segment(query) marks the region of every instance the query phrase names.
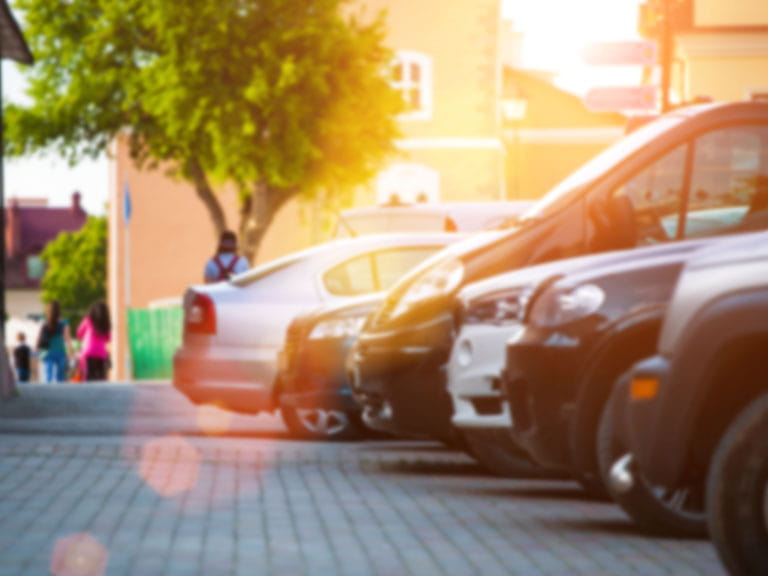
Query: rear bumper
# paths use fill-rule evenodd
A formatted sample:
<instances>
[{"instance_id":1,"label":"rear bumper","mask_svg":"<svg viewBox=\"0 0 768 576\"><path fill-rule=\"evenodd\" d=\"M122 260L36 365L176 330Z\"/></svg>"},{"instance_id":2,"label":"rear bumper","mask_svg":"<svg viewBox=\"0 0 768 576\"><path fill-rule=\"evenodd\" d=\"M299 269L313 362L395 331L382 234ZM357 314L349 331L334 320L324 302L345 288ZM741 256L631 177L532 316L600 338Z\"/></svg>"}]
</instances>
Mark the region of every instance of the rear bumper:
<instances>
[{"instance_id":1,"label":"rear bumper","mask_svg":"<svg viewBox=\"0 0 768 576\"><path fill-rule=\"evenodd\" d=\"M465 325L461 330L452 349L451 357L448 366L448 388L452 399L454 410L452 421L457 428L511 428L512 422L509 405L501 390L501 373L504 367L507 341L521 329L519 324L504 326L486 325Z\"/></svg>"},{"instance_id":2,"label":"rear bumper","mask_svg":"<svg viewBox=\"0 0 768 576\"><path fill-rule=\"evenodd\" d=\"M362 408L354 401L345 370L346 357L353 342L352 338L330 339L316 340L305 339L295 344L289 354L283 351L281 355L279 378L281 384L280 391L280 403L295 408L311 409L316 408L341 410L360 414Z\"/></svg>"},{"instance_id":3,"label":"rear bumper","mask_svg":"<svg viewBox=\"0 0 768 576\"><path fill-rule=\"evenodd\" d=\"M205 350L199 350L182 347L177 350L173 358L173 386L196 404L214 404L229 410L251 414L274 409L273 396L273 385L276 373L275 363L256 360L249 358L218 358L207 355Z\"/></svg>"}]
</instances>

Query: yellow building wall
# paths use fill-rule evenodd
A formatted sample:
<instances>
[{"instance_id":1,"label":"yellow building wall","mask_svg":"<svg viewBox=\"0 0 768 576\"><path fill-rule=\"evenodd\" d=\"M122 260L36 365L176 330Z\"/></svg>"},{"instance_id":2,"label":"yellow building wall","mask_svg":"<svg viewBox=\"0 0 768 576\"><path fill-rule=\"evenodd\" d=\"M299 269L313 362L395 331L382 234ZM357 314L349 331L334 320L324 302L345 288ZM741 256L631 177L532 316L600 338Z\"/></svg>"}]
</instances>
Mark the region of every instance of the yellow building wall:
<instances>
[{"instance_id":1,"label":"yellow building wall","mask_svg":"<svg viewBox=\"0 0 768 576\"><path fill-rule=\"evenodd\" d=\"M768 93L768 53L765 57L731 58L711 58L691 60L688 64L688 72L686 76L686 94L687 100L699 95L707 95L718 101L736 101L749 99L753 92Z\"/></svg>"},{"instance_id":2,"label":"yellow building wall","mask_svg":"<svg viewBox=\"0 0 768 576\"><path fill-rule=\"evenodd\" d=\"M610 142L602 144L586 144L578 145L572 144L530 143L524 141L520 143L519 158L515 157L514 147L511 148L507 157L508 177L508 199L515 199L522 198L533 199L540 198L572 172L608 146Z\"/></svg>"},{"instance_id":3,"label":"yellow building wall","mask_svg":"<svg viewBox=\"0 0 768 576\"><path fill-rule=\"evenodd\" d=\"M387 16L387 45L394 50L411 50L425 53L433 57L433 114L430 120L405 121L400 124L405 138L433 138L438 135L449 137L479 137L496 136L498 132L498 119L496 105L499 75L498 56L500 45L500 0L452 0L448 2L401 0L359 0L370 15L384 9Z\"/></svg>"},{"instance_id":4,"label":"yellow building wall","mask_svg":"<svg viewBox=\"0 0 768 576\"><path fill-rule=\"evenodd\" d=\"M710 27L741 26L748 27L768 25L768 3L764 0L738 0L734 1L716 0L694 0L694 24L699 27Z\"/></svg>"},{"instance_id":5,"label":"yellow building wall","mask_svg":"<svg viewBox=\"0 0 768 576\"><path fill-rule=\"evenodd\" d=\"M484 198L499 199L503 194L503 147L500 140L500 121L498 103L500 91L500 0L453 0L449 2L416 2L405 0L359 0L369 16L383 9L387 17L387 44L391 49L413 51L432 57L432 115L425 119L401 119L400 128L402 133L401 150L404 156L392 159L390 165L403 162L421 163L440 174L439 199L445 201ZM375 201L375 182L361 195Z\"/></svg>"}]
</instances>

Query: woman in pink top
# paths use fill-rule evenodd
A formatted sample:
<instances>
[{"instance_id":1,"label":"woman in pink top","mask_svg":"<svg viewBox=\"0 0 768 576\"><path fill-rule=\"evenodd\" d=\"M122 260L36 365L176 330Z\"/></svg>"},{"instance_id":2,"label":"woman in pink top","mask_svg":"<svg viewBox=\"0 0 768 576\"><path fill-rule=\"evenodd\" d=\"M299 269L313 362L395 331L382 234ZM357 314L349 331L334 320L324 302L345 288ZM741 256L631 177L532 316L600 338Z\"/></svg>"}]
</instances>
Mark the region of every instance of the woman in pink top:
<instances>
[{"instance_id":1,"label":"woman in pink top","mask_svg":"<svg viewBox=\"0 0 768 576\"><path fill-rule=\"evenodd\" d=\"M87 315L81 322L77 330L77 338L82 341L81 354L81 367L85 367L85 380L106 380L109 361L109 355L106 344L110 341L111 331L111 325L108 307L104 301L98 301L91 306Z\"/></svg>"}]
</instances>

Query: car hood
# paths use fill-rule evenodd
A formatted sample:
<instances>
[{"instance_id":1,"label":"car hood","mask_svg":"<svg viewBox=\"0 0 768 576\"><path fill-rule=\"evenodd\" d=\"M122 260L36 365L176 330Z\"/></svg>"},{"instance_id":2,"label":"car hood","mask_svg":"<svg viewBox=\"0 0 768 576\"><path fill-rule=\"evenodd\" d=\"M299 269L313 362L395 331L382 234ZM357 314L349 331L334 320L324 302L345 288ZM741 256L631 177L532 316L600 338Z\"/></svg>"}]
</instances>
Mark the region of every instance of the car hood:
<instances>
[{"instance_id":1,"label":"car hood","mask_svg":"<svg viewBox=\"0 0 768 576\"><path fill-rule=\"evenodd\" d=\"M640 267L644 268L688 259L692 253L703 247L711 245L716 242L717 238L705 238L626 250L614 251L557 261L525 268L470 284L461 291L460 297L465 301L486 297L491 293L534 284L550 278L560 278L562 282L578 284L600 276L618 274Z\"/></svg>"}]
</instances>

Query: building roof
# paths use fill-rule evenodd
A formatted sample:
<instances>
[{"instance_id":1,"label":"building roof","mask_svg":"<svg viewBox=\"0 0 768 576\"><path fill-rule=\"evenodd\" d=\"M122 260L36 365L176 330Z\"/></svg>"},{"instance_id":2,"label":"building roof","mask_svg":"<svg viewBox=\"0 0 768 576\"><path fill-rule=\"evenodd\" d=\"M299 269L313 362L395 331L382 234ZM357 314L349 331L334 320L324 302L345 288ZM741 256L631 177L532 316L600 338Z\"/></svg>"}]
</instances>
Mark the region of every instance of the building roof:
<instances>
[{"instance_id":1,"label":"building roof","mask_svg":"<svg viewBox=\"0 0 768 576\"><path fill-rule=\"evenodd\" d=\"M39 281L27 277L27 258L39 254L51 240L55 239L61 232L72 232L80 230L86 222L88 216L81 206L79 191L72 194L72 204L68 207L51 207L34 204L26 205L13 198L6 208L6 284L8 288L36 287Z\"/></svg>"},{"instance_id":2,"label":"building roof","mask_svg":"<svg viewBox=\"0 0 768 576\"><path fill-rule=\"evenodd\" d=\"M19 27L8 5L6 0L0 0L0 58L14 60L23 63L30 64L33 62L33 58Z\"/></svg>"},{"instance_id":3,"label":"building roof","mask_svg":"<svg viewBox=\"0 0 768 576\"><path fill-rule=\"evenodd\" d=\"M560 88L553 83L551 74L530 70L523 70L505 66L503 70L503 84L502 93L504 99L520 99L528 102L526 115L521 124L527 127L538 127L542 128L555 127L625 126L626 116L617 112L592 112L585 105L580 97Z\"/></svg>"}]
</instances>

